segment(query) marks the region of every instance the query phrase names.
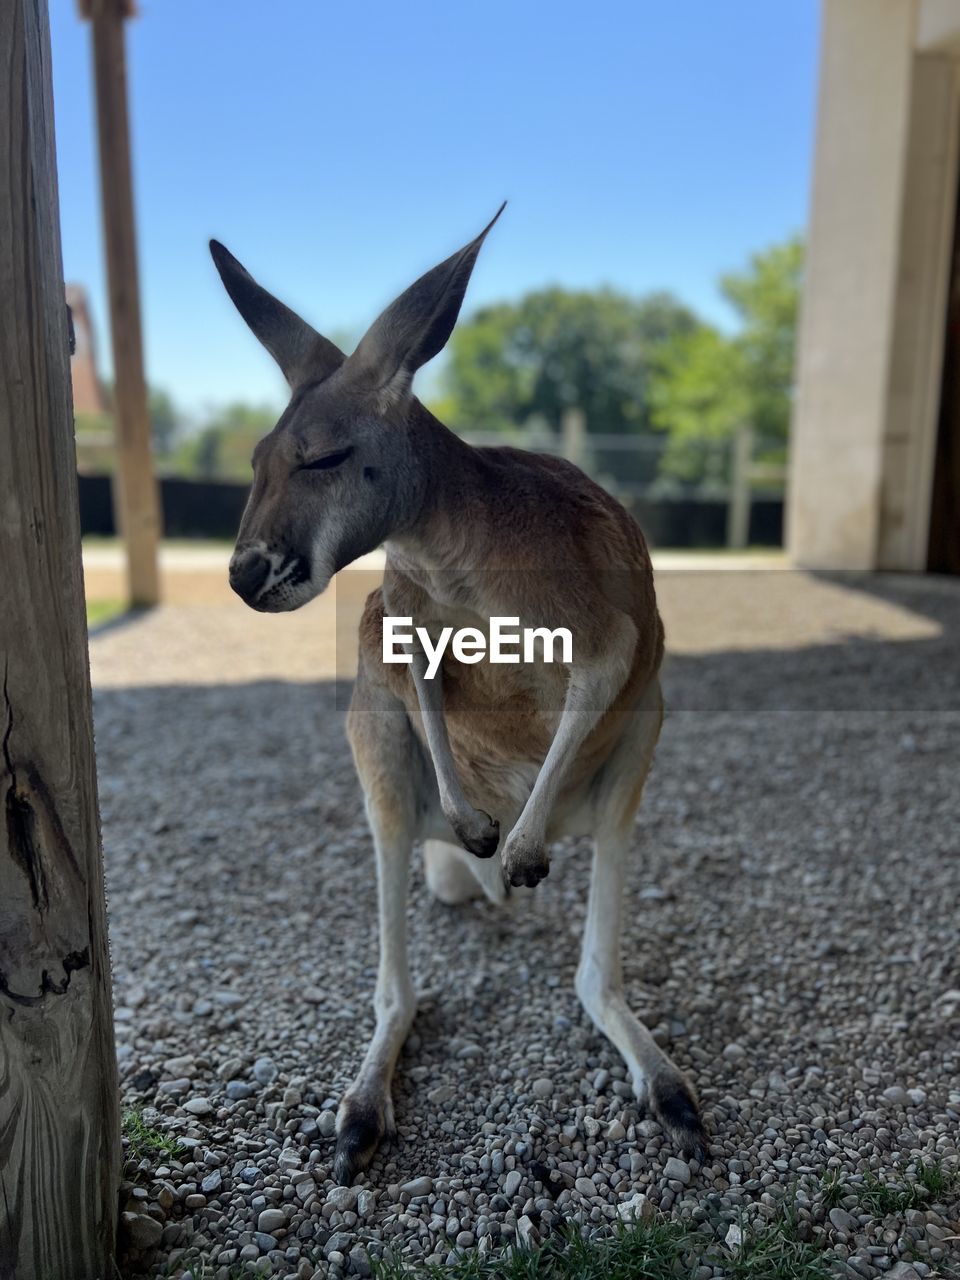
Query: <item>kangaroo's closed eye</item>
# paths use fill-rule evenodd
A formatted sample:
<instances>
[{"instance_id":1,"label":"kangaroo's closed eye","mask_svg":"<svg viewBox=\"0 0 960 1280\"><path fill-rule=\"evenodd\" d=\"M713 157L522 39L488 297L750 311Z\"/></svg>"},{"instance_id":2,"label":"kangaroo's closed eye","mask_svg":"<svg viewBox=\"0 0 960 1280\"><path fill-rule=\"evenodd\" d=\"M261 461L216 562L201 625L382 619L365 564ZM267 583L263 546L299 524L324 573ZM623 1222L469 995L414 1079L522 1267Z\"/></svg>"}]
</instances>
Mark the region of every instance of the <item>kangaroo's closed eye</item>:
<instances>
[{"instance_id":1,"label":"kangaroo's closed eye","mask_svg":"<svg viewBox=\"0 0 960 1280\"><path fill-rule=\"evenodd\" d=\"M345 449L324 455L299 465L295 470L325 470L334 468L342 464L353 452L352 448Z\"/></svg>"}]
</instances>

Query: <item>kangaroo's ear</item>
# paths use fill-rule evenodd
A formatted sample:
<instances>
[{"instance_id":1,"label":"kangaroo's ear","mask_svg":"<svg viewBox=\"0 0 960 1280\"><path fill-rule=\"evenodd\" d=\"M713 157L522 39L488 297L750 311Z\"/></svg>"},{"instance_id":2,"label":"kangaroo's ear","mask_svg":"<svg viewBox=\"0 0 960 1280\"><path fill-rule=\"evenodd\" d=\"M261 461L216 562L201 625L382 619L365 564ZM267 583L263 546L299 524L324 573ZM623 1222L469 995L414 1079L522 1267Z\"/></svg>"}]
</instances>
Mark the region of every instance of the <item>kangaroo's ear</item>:
<instances>
[{"instance_id":1,"label":"kangaroo's ear","mask_svg":"<svg viewBox=\"0 0 960 1280\"><path fill-rule=\"evenodd\" d=\"M318 333L295 313L259 285L236 258L218 241L210 240L210 249L214 262L229 295L251 330L276 361L292 390L308 381L326 378L343 363L345 357L338 347Z\"/></svg>"},{"instance_id":2,"label":"kangaroo's ear","mask_svg":"<svg viewBox=\"0 0 960 1280\"><path fill-rule=\"evenodd\" d=\"M420 278L386 308L369 329L348 361L343 374L361 382L383 407L398 403L407 395L414 373L441 350L449 338L457 319L474 265L485 238L505 207L505 201L492 220L473 241Z\"/></svg>"}]
</instances>

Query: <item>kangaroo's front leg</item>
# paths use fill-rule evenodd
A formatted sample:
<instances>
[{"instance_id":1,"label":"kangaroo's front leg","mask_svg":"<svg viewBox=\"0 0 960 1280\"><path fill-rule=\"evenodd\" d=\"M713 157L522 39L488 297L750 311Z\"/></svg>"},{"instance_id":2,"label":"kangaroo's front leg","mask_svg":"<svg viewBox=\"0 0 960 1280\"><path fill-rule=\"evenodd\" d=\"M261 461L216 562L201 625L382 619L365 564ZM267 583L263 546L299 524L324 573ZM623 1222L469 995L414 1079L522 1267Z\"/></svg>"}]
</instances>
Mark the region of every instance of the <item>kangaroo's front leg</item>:
<instances>
[{"instance_id":1,"label":"kangaroo's front leg","mask_svg":"<svg viewBox=\"0 0 960 1280\"><path fill-rule=\"evenodd\" d=\"M422 648L416 644L413 655L412 670L429 751L433 761L442 811L461 844L469 851L482 858L490 857L496 852L499 842L499 823L483 812L472 807L464 794L453 757L443 713L442 674L438 671L433 679L427 679L428 659Z\"/></svg>"},{"instance_id":2,"label":"kangaroo's front leg","mask_svg":"<svg viewBox=\"0 0 960 1280\"><path fill-rule=\"evenodd\" d=\"M590 733L614 700L626 681L636 637L635 626L623 615L618 615L618 620L611 628L605 652L591 660L577 662L572 666L563 708L556 732L521 815L507 837L501 852L504 875L511 885L533 887L548 874L550 865L546 847L547 824L568 770Z\"/></svg>"}]
</instances>

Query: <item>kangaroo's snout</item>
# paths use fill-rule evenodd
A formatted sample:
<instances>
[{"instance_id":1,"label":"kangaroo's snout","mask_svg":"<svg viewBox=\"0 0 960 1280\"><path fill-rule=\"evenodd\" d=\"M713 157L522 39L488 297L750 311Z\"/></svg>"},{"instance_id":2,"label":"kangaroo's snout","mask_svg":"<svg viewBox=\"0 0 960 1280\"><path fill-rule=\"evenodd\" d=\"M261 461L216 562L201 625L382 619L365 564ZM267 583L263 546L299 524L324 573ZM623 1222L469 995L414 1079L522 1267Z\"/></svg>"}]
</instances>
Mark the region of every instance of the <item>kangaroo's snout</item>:
<instances>
[{"instance_id":1,"label":"kangaroo's snout","mask_svg":"<svg viewBox=\"0 0 960 1280\"><path fill-rule=\"evenodd\" d=\"M270 560L261 552L253 548L247 548L236 552L231 559L229 567L229 581L232 588L246 603L251 603L265 583L271 568Z\"/></svg>"}]
</instances>

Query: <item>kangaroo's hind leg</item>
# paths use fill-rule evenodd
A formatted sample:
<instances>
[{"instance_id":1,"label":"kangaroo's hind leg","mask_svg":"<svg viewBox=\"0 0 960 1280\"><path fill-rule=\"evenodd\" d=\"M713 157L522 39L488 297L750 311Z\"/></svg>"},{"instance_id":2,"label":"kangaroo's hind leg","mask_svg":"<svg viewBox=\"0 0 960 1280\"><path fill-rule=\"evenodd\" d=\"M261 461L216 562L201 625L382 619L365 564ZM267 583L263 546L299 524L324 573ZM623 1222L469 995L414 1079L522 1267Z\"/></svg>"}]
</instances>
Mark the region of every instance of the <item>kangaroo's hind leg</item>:
<instances>
[{"instance_id":1,"label":"kangaroo's hind leg","mask_svg":"<svg viewBox=\"0 0 960 1280\"><path fill-rule=\"evenodd\" d=\"M637 1099L648 1103L655 1116L682 1150L702 1156L705 1139L695 1095L682 1073L656 1043L647 1027L631 1012L623 993L620 939L625 881L634 823L662 721L662 698L656 681L642 696L634 719L601 773L596 806L593 866L581 957L576 977L577 993L592 1022L614 1043L629 1067Z\"/></svg>"},{"instance_id":2,"label":"kangaroo's hind leg","mask_svg":"<svg viewBox=\"0 0 960 1280\"><path fill-rule=\"evenodd\" d=\"M399 700L360 669L346 726L363 790L376 854L380 951L374 1003L376 1018L375 1030L358 1074L341 1102L337 1119L338 1138L333 1170L335 1180L344 1185L369 1164L382 1138L394 1131L391 1085L396 1061L415 1015L415 998L409 969L406 919L410 860L418 819L435 788L427 771L429 764Z\"/></svg>"}]
</instances>

